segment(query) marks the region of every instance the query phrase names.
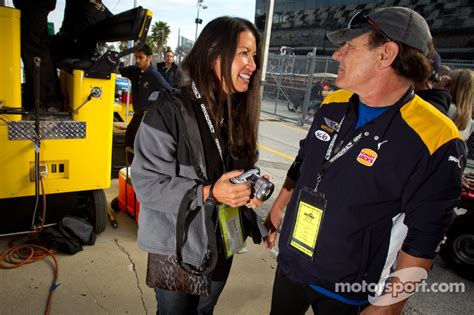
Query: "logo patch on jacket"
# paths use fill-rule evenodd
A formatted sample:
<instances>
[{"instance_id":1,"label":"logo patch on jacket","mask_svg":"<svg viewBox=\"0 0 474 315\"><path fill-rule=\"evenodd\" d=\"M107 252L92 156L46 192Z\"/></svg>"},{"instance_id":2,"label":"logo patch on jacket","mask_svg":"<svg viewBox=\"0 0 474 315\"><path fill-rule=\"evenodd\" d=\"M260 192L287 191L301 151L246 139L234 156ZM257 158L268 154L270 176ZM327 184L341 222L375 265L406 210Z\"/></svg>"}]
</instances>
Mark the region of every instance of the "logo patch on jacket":
<instances>
[{"instance_id":1,"label":"logo patch on jacket","mask_svg":"<svg viewBox=\"0 0 474 315\"><path fill-rule=\"evenodd\" d=\"M329 141L331 137L330 137L328 133L322 130L317 130L315 133L316 138L317 138L322 141L326 141L325 142Z\"/></svg>"},{"instance_id":2,"label":"logo patch on jacket","mask_svg":"<svg viewBox=\"0 0 474 315\"><path fill-rule=\"evenodd\" d=\"M339 123L336 122L325 117L324 116L324 120L326 124L328 127L337 131L339 131Z\"/></svg>"},{"instance_id":3,"label":"logo patch on jacket","mask_svg":"<svg viewBox=\"0 0 474 315\"><path fill-rule=\"evenodd\" d=\"M376 152L370 149L366 148L365 148L361 150L357 158L357 161L363 165L370 167L374 164L378 156Z\"/></svg>"},{"instance_id":4,"label":"logo patch on jacket","mask_svg":"<svg viewBox=\"0 0 474 315\"><path fill-rule=\"evenodd\" d=\"M335 130L323 124L321 124L320 127L320 129L322 129L327 132L331 134L335 131Z\"/></svg>"}]
</instances>

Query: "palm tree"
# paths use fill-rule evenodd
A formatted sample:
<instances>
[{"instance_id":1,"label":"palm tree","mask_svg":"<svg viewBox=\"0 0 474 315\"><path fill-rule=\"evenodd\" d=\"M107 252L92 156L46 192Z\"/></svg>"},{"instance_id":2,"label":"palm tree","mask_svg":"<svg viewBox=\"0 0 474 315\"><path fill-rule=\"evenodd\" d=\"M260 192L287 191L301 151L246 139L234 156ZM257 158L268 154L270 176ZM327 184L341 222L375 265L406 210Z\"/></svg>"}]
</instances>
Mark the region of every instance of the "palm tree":
<instances>
[{"instance_id":1,"label":"palm tree","mask_svg":"<svg viewBox=\"0 0 474 315\"><path fill-rule=\"evenodd\" d=\"M128 49L128 42L126 41L121 41L119 44L119 51L123 51L127 49Z\"/></svg>"},{"instance_id":2,"label":"palm tree","mask_svg":"<svg viewBox=\"0 0 474 315\"><path fill-rule=\"evenodd\" d=\"M151 30L151 34L147 37L147 43L153 48L151 49L156 49L160 53L164 53L167 47L167 40L170 33L171 32L170 27L166 22L162 21L159 21L154 23Z\"/></svg>"}]
</instances>

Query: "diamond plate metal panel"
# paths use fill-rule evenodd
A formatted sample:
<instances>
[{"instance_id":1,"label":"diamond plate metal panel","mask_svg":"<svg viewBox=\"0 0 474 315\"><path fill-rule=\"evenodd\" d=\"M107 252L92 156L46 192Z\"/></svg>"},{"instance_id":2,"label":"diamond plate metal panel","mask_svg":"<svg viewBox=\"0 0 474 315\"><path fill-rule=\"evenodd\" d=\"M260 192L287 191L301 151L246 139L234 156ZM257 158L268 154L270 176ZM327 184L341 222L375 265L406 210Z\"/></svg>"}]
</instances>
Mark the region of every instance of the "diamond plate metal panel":
<instances>
[{"instance_id":1,"label":"diamond plate metal panel","mask_svg":"<svg viewBox=\"0 0 474 315\"><path fill-rule=\"evenodd\" d=\"M40 121L40 140L51 139L81 139L86 137L86 122L64 120L60 121ZM31 140L35 139L35 121L13 121L8 123L8 136L9 140Z\"/></svg>"}]
</instances>

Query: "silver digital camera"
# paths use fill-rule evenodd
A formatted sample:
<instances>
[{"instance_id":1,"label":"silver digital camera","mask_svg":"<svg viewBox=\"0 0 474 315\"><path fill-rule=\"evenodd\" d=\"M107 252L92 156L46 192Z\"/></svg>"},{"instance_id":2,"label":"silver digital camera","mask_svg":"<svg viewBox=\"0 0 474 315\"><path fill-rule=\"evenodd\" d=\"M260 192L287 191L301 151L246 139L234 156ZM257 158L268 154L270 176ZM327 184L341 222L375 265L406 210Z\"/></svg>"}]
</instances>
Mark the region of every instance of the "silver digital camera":
<instances>
[{"instance_id":1,"label":"silver digital camera","mask_svg":"<svg viewBox=\"0 0 474 315\"><path fill-rule=\"evenodd\" d=\"M261 175L260 174L260 170L257 168L253 168L238 176L231 179L230 180L232 183L237 184L249 182L252 186L254 191L254 196L258 199L262 201L266 201L272 194L274 190L274 184L272 183Z\"/></svg>"}]
</instances>

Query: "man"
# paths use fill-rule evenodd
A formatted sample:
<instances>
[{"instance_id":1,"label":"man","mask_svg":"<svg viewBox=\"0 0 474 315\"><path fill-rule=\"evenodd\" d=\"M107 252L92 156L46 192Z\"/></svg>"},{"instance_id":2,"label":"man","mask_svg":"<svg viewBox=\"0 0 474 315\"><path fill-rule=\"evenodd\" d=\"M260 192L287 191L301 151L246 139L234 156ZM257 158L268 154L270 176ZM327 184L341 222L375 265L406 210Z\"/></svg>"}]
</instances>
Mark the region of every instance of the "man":
<instances>
[{"instance_id":1,"label":"man","mask_svg":"<svg viewBox=\"0 0 474 315\"><path fill-rule=\"evenodd\" d=\"M57 73L56 68L52 59L48 45L49 41L49 37L47 29L47 15L56 8L56 0L42 0L38 1L18 0L13 0L14 7L21 10L21 56L23 61L25 74L25 82L23 92L23 108L26 110L33 110L35 104L34 81L35 65L34 58L37 57L41 58L40 69L40 86L39 93L41 109L51 112L55 112L60 111L63 107L63 98Z\"/></svg>"},{"instance_id":2,"label":"man","mask_svg":"<svg viewBox=\"0 0 474 315\"><path fill-rule=\"evenodd\" d=\"M100 31L95 28L95 24L114 15L109 10L102 2L102 0L66 0L64 12L64 18L58 34L52 38L52 52L53 58L57 63L66 58L81 59L90 59L93 55L95 51L97 42L95 38L95 33Z\"/></svg>"},{"instance_id":3,"label":"man","mask_svg":"<svg viewBox=\"0 0 474 315\"><path fill-rule=\"evenodd\" d=\"M33 78L35 65L34 57L41 57L40 74L40 105L42 109L52 113L62 110L65 102L63 93L68 91L62 91L57 73L56 65L60 60L68 58L90 58L95 48L96 42L92 40L79 40L85 38L89 36L80 34L96 23L112 15L101 0L67 0L61 29L58 35L50 37L47 31L47 18L49 13L55 9L57 0L39 0L35 1L25 0L13 0L14 7L21 10L21 53L25 71L25 82L23 100L23 107L27 110L32 110L34 106L34 91Z\"/></svg>"},{"instance_id":4,"label":"man","mask_svg":"<svg viewBox=\"0 0 474 315\"><path fill-rule=\"evenodd\" d=\"M169 85L173 87L177 87L177 83L178 85L180 79L180 75L178 66L174 63L174 55L172 51L168 49L165 53L164 58L164 62L157 63L157 68L158 70L163 76L169 84Z\"/></svg>"},{"instance_id":5,"label":"man","mask_svg":"<svg viewBox=\"0 0 474 315\"><path fill-rule=\"evenodd\" d=\"M365 314L400 314L409 294L402 281L420 281L431 267L434 255L461 191L461 175L465 160L465 152L459 132L449 119L413 93L413 82L423 82L430 74L430 64L426 57L432 40L426 21L411 9L398 7L376 9L366 15L359 12L351 20L347 28L327 34L329 39L341 47L332 56L340 63L336 85L341 89L328 95L316 114L306 139L301 141L298 155L289 170L284 184L268 215L266 223L270 231L266 243L269 247L274 245L277 228L281 227L278 262L273 291L271 314L304 314L310 305L316 314ZM387 282L390 270L395 263L399 279L394 277ZM392 297L384 292L396 293L397 298ZM283 212L286 206L285 219L282 224ZM408 272L415 270L415 276Z\"/></svg>"},{"instance_id":6,"label":"man","mask_svg":"<svg viewBox=\"0 0 474 315\"><path fill-rule=\"evenodd\" d=\"M414 87L415 93L423 99L431 104L444 114L447 115L449 107L451 103L451 96L447 90L443 88L439 88L435 85L441 82L441 77L440 73L441 69L441 58L437 51L433 49L430 53L429 56L432 66L432 70L431 74L427 80L423 82L415 82Z\"/></svg>"},{"instance_id":7,"label":"man","mask_svg":"<svg viewBox=\"0 0 474 315\"><path fill-rule=\"evenodd\" d=\"M126 67L121 66L119 69L120 74L130 80L132 84L132 97L134 110L134 114L127 128L125 138L125 146L133 148L135 136L142 119L151 102L158 98L159 91L164 89L171 90L170 86L163 77L156 69L152 63L152 50L146 43L141 49L135 52L135 57L136 61L134 65ZM129 161L132 162L132 157L129 157Z\"/></svg>"}]
</instances>

